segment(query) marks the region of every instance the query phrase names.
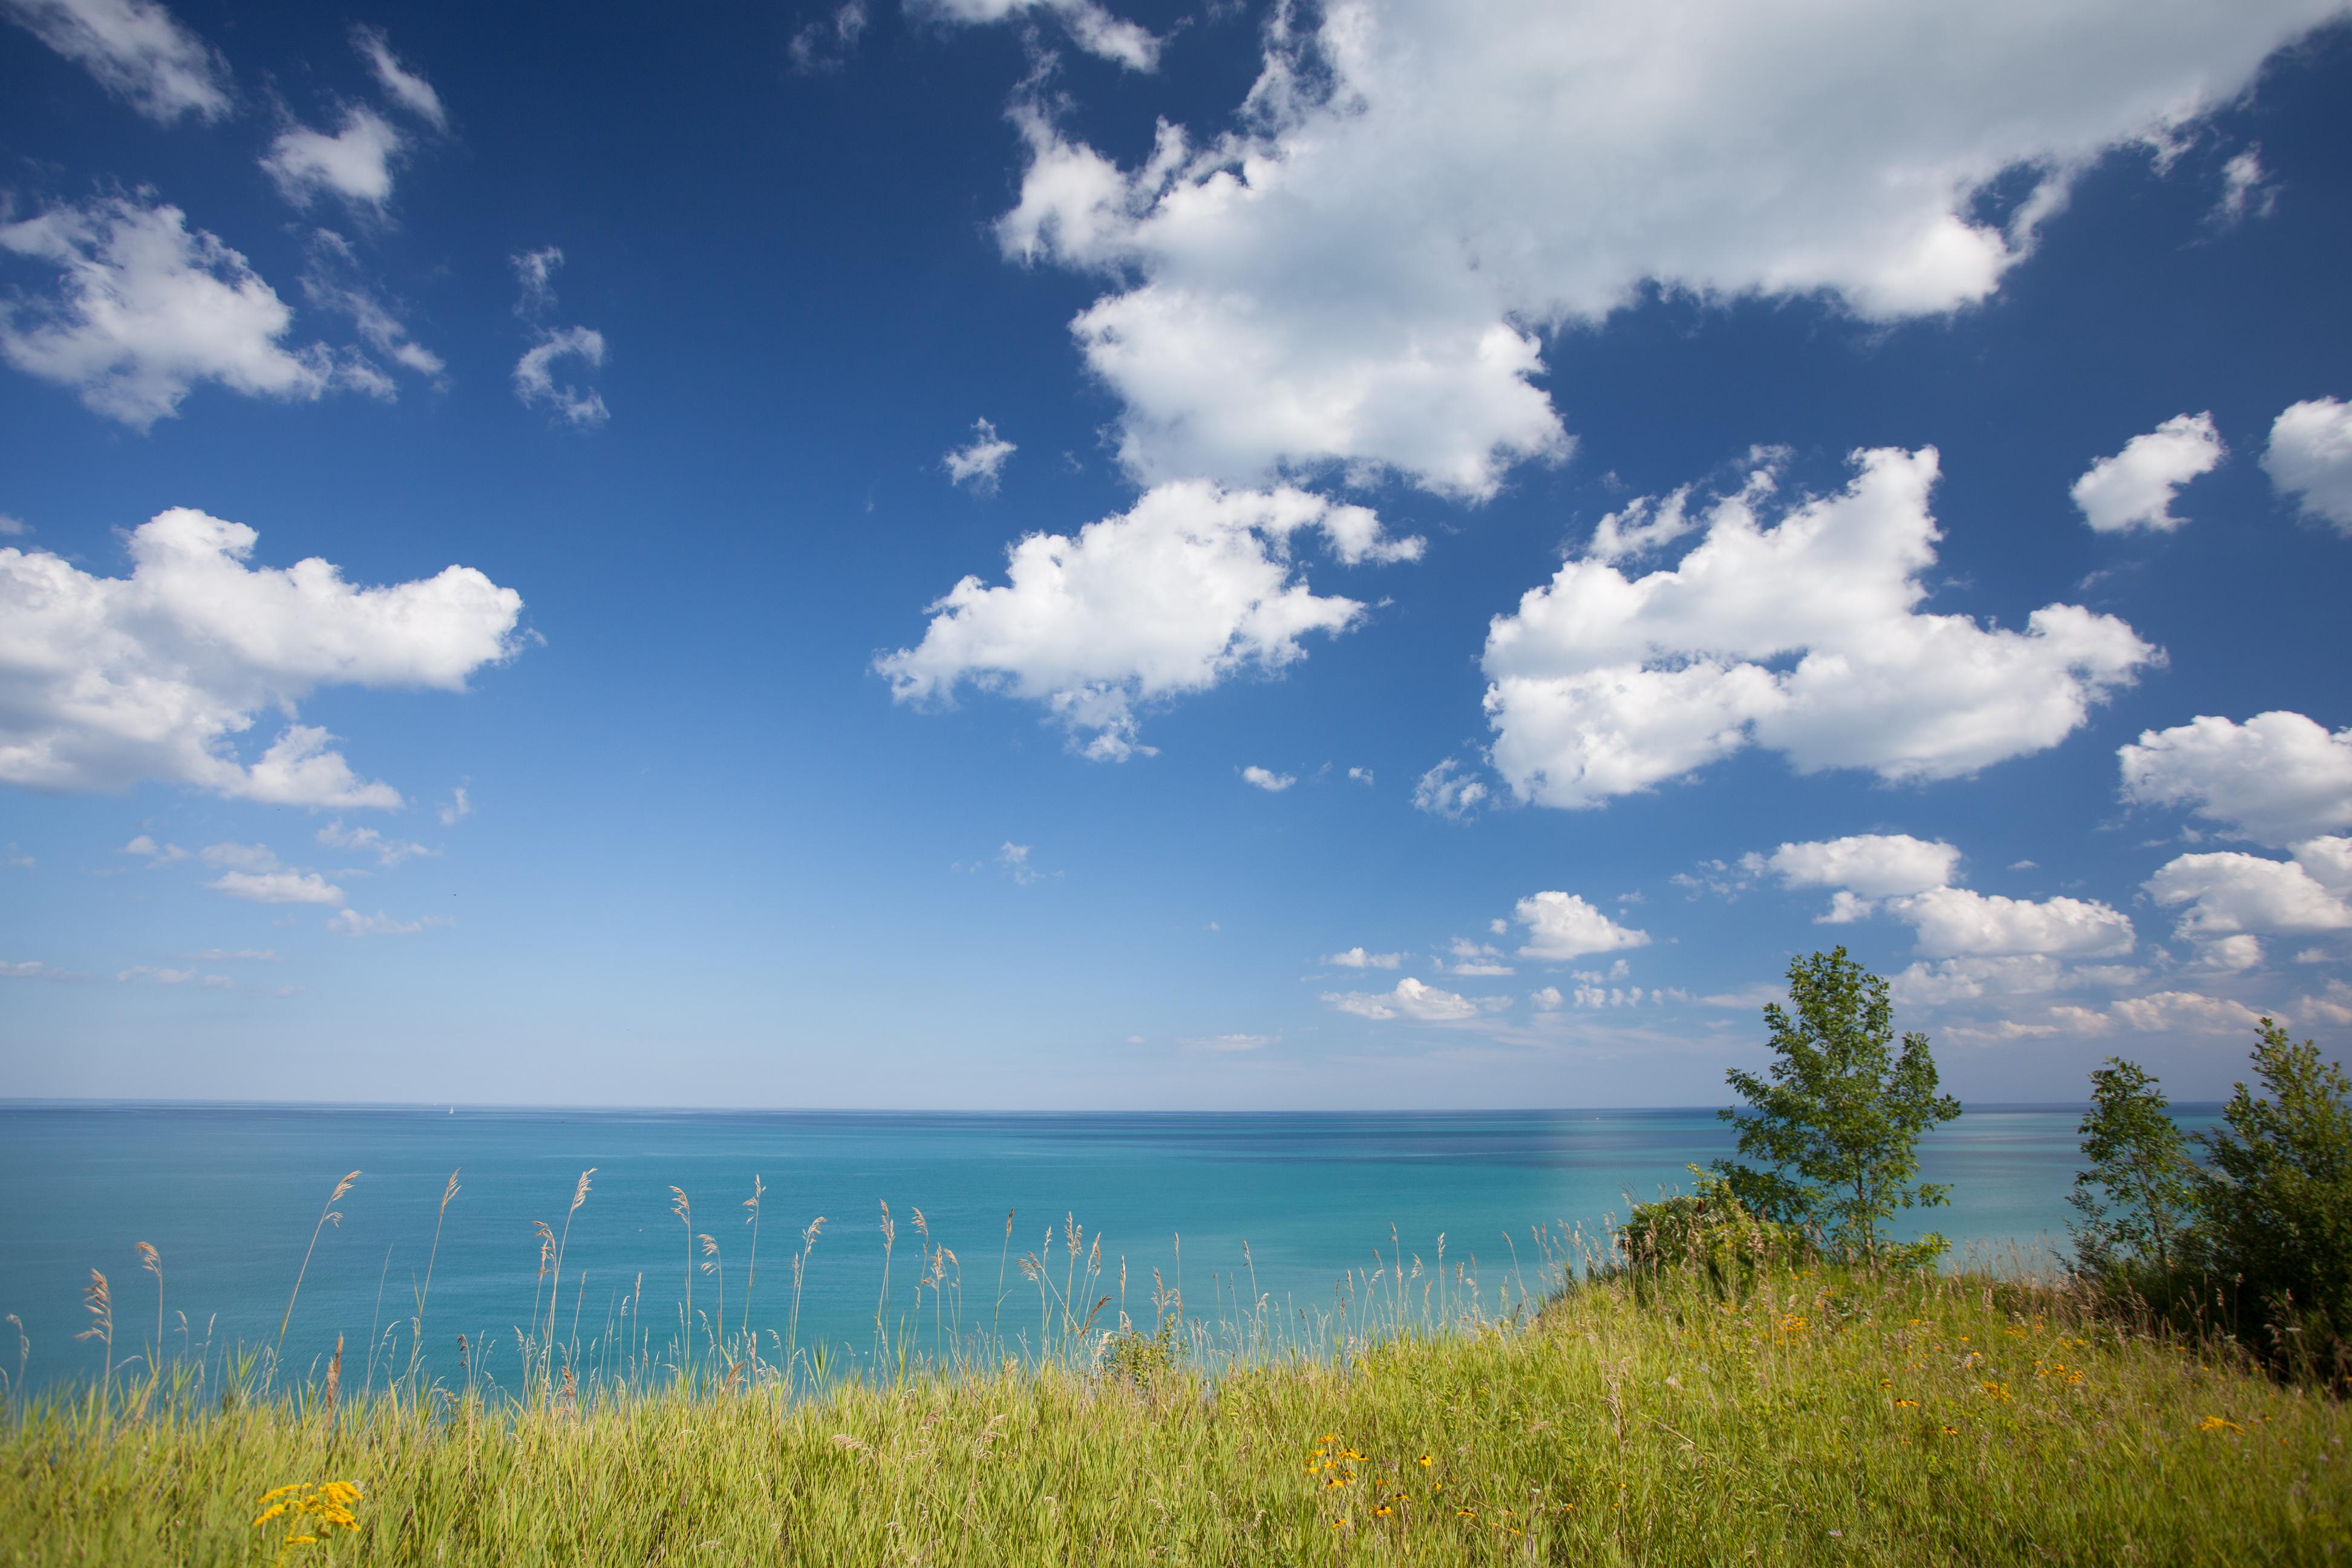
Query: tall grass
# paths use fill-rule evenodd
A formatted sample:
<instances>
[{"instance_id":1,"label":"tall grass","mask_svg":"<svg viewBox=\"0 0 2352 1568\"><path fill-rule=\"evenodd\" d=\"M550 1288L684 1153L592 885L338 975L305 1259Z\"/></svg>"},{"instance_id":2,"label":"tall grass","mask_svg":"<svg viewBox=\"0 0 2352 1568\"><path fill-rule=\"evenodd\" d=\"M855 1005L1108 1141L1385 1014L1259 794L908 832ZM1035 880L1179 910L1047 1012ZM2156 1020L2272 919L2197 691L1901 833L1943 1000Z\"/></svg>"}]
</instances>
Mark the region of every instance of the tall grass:
<instances>
[{"instance_id":1,"label":"tall grass","mask_svg":"<svg viewBox=\"0 0 2352 1568\"><path fill-rule=\"evenodd\" d=\"M322 1377L285 1375L274 1348L163 1354L160 1259L157 1344L135 1376L114 1355L111 1293L93 1270L88 1331L105 1349L102 1378L26 1396L21 1360L0 1447L0 1567L59 1564L743 1563L2352 1563L2352 1412L2317 1392L2270 1379L2236 1350L2120 1320L2069 1278L1979 1262L1954 1275L1826 1269L1787 1259L1742 1271L1628 1267L1611 1236L1541 1227L1490 1278L1440 1243L1426 1263L1395 1236L1313 1305L1261 1293L1252 1256L1188 1304L1181 1268L1141 1284L1072 1213L1017 1257L1007 1227L990 1312L966 1314L959 1260L910 1210L922 1258L909 1299L890 1289L897 1226L884 1205L873 1358L853 1373L830 1346L800 1344L800 1306L824 1218L802 1231L782 1334L751 1327L751 1260L730 1328L722 1251L672 1189L689 1247L677 1331L659 1343L644 1325L644 1276L581 1338L582 1274L569 1327L558 1327L569 1226L591 1196L587 1172L546 1241L529 1331L463 1337L457 1377L431 1377L418 1355L439 1232L459 1187L445 1186L402 1373L343 1388L341 1337ZM700 1240L718 1310L706 1320L689 1306ZM349 1177L314 1226L306 1269Z\"/></svg>"},{"instance_id":2,"label":"tall grass","mask_svg":"<svg viewBox=\"0 0 2352 1568\"><path fill-rule=\"evenodd\" d=\"M1687 1274L1587 1279L1538 1309L1223 1365L929 1362L901 1380L841 1379L792 1394L780 1383L658 1381L496 1405L476 1390L418 1403L389 1391L333 1411L299 1391L191 1399L164 1381L109 1401L93 1391L37 1400L0 1442L0 1564L228 1564L265 1561L279 1540L251 1523L262 1493L296 1483L352 1483L357 1526L320 1560L357 1564L648 1563L2331 1563L2352 1554L2345 1405L2091 1315L2078 1294L1995 1279L1780 1271L1728 1296ZM1379 1294L1401 1299L1392 1258Z\"/></svg>"}]
</instances>

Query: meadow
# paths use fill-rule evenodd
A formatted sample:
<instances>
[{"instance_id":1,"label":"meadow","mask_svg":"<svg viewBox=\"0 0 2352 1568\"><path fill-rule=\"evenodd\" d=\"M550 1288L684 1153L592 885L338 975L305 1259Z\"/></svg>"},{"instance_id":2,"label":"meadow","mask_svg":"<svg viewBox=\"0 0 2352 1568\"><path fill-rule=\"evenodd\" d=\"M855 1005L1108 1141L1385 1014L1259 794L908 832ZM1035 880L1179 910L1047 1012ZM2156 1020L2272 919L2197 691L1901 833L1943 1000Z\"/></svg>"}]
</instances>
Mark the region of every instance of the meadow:
<instances>
[{"instance_id":1,"label":"meadow","mask_svg":"<svg viewBox=\"0 0 2352 1568\"><path fill-rule=\"evenodd\" d=\"M1080 1234L1066 1256L1014 1273L1026 1324L953 1333L951 1302L877 1300L877 1332L905 1332L919 1314L938 1337L898 1358L896 1376L828 1374L820 1358L719 1339L616 1365L625 1330L601 1356L536 1324L509 1343L509 1378L425 1383L380 1366L272 1380L265 1356L223 1359L21 1402L0 1440L0 1563L18 1565L762 1563L2282 1563L2352 1562L2352 1410L2321 1392L2271 1378L2237 1355L2121 1322L2063 1280L1790 1267L1727 1279L1681 1269L1583 1269L1563 1250L1549 1287L1489 1302L1462 1264L1401 1267L1351 1281L1351 1317L1276 1322L1263 1304L1225 1297L1220 1320L1187 1314L1164 1283L1134 1323L1085 1316L1116 1284L1090 1276Z\"/></svg>"}]
</instances>

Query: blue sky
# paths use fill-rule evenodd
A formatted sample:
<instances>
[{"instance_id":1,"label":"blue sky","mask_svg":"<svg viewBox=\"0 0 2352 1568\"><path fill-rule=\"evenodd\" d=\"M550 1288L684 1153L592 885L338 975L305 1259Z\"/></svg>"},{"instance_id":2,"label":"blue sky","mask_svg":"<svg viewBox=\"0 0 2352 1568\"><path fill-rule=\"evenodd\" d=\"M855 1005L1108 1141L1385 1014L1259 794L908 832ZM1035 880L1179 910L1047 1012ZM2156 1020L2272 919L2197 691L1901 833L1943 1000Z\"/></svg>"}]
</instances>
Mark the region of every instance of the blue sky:
<instances>
[{"instance_id":1,"label":"blue sky","mask_svg":"<svg viewBox=\"0 0 2352 1568\"><path fill-rule=\"evenodd\" d=\"M1735 5L879 0L767 8L417 7L396 14L179 0L0 0L0 1094L622 1104L1237 1108L1716 1103L1790 957L1839 942L1895 981L1901 1024L1933 1035L1948 1086L1975 1100L2070 1099L2108 1054L2148 1061L2183 1099L2224 1092L2263 1013L2339 1050L2352 1019L2352 716L2343 605L2352 576L2352 30L2336 3L1822 5L1793 18Z\"/></svg>"}]
</instances>

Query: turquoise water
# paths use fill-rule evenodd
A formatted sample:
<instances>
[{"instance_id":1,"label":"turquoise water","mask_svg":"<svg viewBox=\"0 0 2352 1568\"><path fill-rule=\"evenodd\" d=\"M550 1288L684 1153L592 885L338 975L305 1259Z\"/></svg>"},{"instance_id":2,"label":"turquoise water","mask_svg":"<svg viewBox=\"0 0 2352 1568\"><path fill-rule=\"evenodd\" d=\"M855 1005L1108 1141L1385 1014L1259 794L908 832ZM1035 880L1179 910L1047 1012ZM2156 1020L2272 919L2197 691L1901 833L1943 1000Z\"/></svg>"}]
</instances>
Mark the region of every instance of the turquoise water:
<instances>
[{"instance_id":1,"label":"turquoise water","mask_svg":"<svg viewBox=\"0 0 2352 1568\"><path fill-rule=\"evenodd\" d=\"M118 1356L131 1355L154 1335L155 1280L139 1269L133 1244L151 1241L162 1254L167 1341L221 1345L273 1339L323 1200L345 1171L362 1173L317 1247L286 1342L287 1365L305 1366L346 1334L357 1364L374 1324L404 1318L431 1245L436 1206L451 1169L463 1168L435 1267L425 1339L432 1363L454 1371L456 1335L502 1335L530 1321L539 1270L532 1221L561 1226L580 1171L596 1166L591 1195L572 1223L562 1312L589 1339L642 1272L647 1327L676 1323L689 1235L671 1212L671 1184L687 1190L695 1223L722 1247L730 1330L739 1321L751 1237L742 1205L756 1173L766 1184L752 1326L783 1328L796 1233L815 1215L829 1220L810 1263L800 1335L853 1359L869 1350L882 1266L881 1201L898 1218L893 1298L904 1306L919 1269L912 1209L961 1260L966 1322L989 1314L1011 1208L1014 1259L1072 1215L1129 1268L1129 1308L1143 1319L1155 1267L1200 1316L1244 1272L1243 1243L1277 1310L1328 1304L1339 1276L1372 1268L1393 1226L1407 1255L1476 1260L1489 1289L1514 1258L1535 1282L1531 1226L1588 1230L1731 1148L1712 1111L1682 1110L1392 1114L1051 1114L660 1113L268 1107L0 1107L0 1311L18 1314L31 1341L28 1383L97 1375L100 1349L74 1340L89 1268L104 1270L116 1294ZM1975 1107L1923 1143L1924 1175L1952 1185L1953 1205L1926 1217L1961 1247L2062 1242L2079 1108ZM1013 1268L1006 1280L1008 1325L1034 1321L1036 1296ZM714 1305L713 1278L696 1273L696 1307ZM15 1375L15 1347L0 1337L0 1364Z\"/></svg>"}]
</instances>

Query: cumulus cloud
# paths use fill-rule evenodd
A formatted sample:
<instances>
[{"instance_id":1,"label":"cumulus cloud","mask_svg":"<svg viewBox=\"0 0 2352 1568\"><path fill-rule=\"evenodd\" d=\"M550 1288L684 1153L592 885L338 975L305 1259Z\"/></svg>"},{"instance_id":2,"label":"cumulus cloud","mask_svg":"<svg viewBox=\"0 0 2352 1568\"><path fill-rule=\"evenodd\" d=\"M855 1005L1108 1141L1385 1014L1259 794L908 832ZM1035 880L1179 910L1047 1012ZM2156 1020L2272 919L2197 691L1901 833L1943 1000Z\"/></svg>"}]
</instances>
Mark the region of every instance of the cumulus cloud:
<instances>
[{"instance_id":1,"label":"cumulus cloud","mask_svg":"<svg viewBox=\"0 0 2352 1568\"><path fill-rule=\"evenodd\" d=\"M2240 1035L2258 1026L2262 1016L2239 1002L2192 992L2170 990L2135 998L2119 999L2109 1005L2108 1015L2135 1030L2148 1033Z\"/></svg>"},{"instance_id":2,"label":"cumulus cloud","mask_svg":"<svg viewBox=\"0 0 2352 1568\"><path fill-rule=\"evenodd\" d=\"M1296 775L1274 772L1254 764L1242 768L1241 775L1244 782L1259 789L1271 793L1279 793L1291 787L1297 782Z\"/></svg>"},{"instance_id":3,"label":"cumulus cloud","mask_svg":"<svg viewBox=\"0 0 2352 1568\"><path fill-rule=\"evenodd\" d=\"M1470 1019L1508 1005L1509 998L1483 998L1475 1001L1461 994L1429 986L1411 976L1400 980L1393 991L1382 993L1326 993L1321 999L1339 1010L1374 1020L1408 1019L1424 1022L1448 1022Z\"/></svg>"},{"instance_id":4,"label":"cumulus cloud","mask_svg":"<svg viewBox=\"0 0 2352 1568\"><path fill-rule=\"evenodd\" d=\"M1360 945L1344 952L1326 956L1321 962L1337 966L1358 969L1374 968L1391 970L1398 968L1404 954L1370 952Z\"/></svg>"},{"instance_id":5,"label":"cumulus cloud","mask_svg":"<svg viewBox=\"0 0 2352 1568\"><path fill-rule=\"evenodd\" d=\"M69 972L37 960L0 961L0 978L61 979L78 978Z\"/></svg>"},{"instance_id":6,"label":"cumulus cloud","mask_svg":"<svg viewBox=\"0 0 2352 1568\"><path fill-rule=\"evenodd\" d=\"M974 422L972 439L962 447L950 450L943 458L943 465L952 483L965 485L979 494L995 494L1003 463L1019 449L1015 444L1000 437L992 423L983 417Z\"/></svg>"},{"instance_id":7,"label":"cumulus cloud","mask_svg":"<svg viewBox=\"0 0 2352 1568\"><path fill-rule=\"evenodd\" d=\"M1922 892L1948 884L1961 855L1951 844L1919 839L1909 835L1853 835L1830 841L1782 844L1764 863L1788 887L1832 887L1848 890L1864 900Z\"/></svg>"},{"instance_id":8,"label":"cumulus cloud","mask_svg":"<svg viewBox=\"0 0 2352 1568\"><path fill-rule=\"evenodd\" d=\"M337 367L325 346L285 347L294 312L236 252L206 230L189 231L182 209L144 197L113 196L50 208L33 217L0 226L0 248L53 266L63 274L54 298L0 301L0 353L23 372L75 390L89 409L142 430L173 413L194 385L209 381L247 395L294 400L316 399L337 383Z\"/></svg>"},{"instance_id":9,"label":"cumulus cloud","mask_svg":"<svg viewBox=\"0 0 2352 1568\"><path fill-rule=\"evenodd\" d=\"M260 162L288 200L301 206L323 192L380 208L389 200L393 188L393 163L406 143L399 131L372 109L356 105L345 110L341 128L332 134L298 124L280 132Z\"/></svg>"},{"instance_id":10,"label":"cumulus cloud","mask_svg":"<svg viewBox=\"0 0 2352 1568\"><path fill-rule=\"evenodd\" d=\"M171 123L185 113L208 121L226 115L231 110L227 68L216 52L184 28L164 6L151 0L0 0L9 16L60 54L86 68L106 89L160 123Z\"/></svg>"},{"instance_id":11,"label":"cumulus cloud","mask_svg":"<svg viewBox=\"0 0 2352 1568\"><path fill-rule=\"evenodd\" d=\"M1675 565L1629 577L1613 563L1575 558L1491 626L1485 653L1493 763L1519 799L1566 808L1589 807L1687 773L1753 743L1781 752L1801 773L1863 767L1891 782L1950 778L2056 744L2084 721L2090 708L2161 655L2119 619L2063 604L2034 610L2023 632L1987 627L1969 616L1921 611L1939 532L1927 506L1938 454L1926 449L1857 452L1853 479L1842 493L1793 503L1767 527L1755 484L1712 504L1702 538Z\"/></svg>"},{"instance_id":12,"label":"cumulus cloud","mask_svg":"<svg viewBox=\"0 0 2352 1568\"><path fill-rule=\"evenodd\" d=\"M250 566L256 531L183 507L161 513L130 535L131 576L98 577L49 552L0 547L0 781L47 790L119 792L146 779L175 783L228 796L303 807L393 808L402 798L390 785L358 778L323 730L291 721L256 762L240 763L230 743L271 710L291 716L298 702L325 684L464 690L468 675L513 655L521 598L474 569L452 565L433 577L382 587L353 586L328 562L311 557L285 569Z\"/></svg>"},{"instance_id":13,"label":"cumulus cloud","mask_svg":"<svg viewBox=\"0 0 2352 1568\"><path fill-rule=\"evenodd\" d=\"M1315 595L1292 560L1294 536L1315 530L1341 563L1413 559L1423 542L1390 538L1371 512L1298 490L1231 491L1192 481L1157 487L1128 511L1085 526L1075 537L1034 532L1009 548L1006 583L992 586L968 575L927 609L930 618L920 644L880 656L874 664L900 702L946 700L963 683L1042 703L1088 757L1121 762L1138 752L1139 707L1204 689L1247 669L1274 673L1304 655L1306 635L1343 632L1360 622L1367 607L1352 598Z\"/></svg>"},{"instance_id":14,"label":"cumulus cloud","mask_svg":"<svg viewBox=\"0 0 2352 1568\"><path fill-rule=\"evenodd\" d=\"M1007 841L1002 845L995 862L1016 885L1025 886L1032 885L1039 879L1040 872L1031 859L1034 847Z\"/></svg>"},{"instance_id":15,"label":"cumulus cloud","mask_svg":"<svg viewBox=\"0 0 2352 1568\"><path fill-rule=\"evenodd\" d=\"M1876 321L1948 311L1990 296L2081 170L2108 148L2158 135L2239 94L2272 50L2339 13L2339 1L2029 0L1896 5L1835 0L1794 12L1717 0L1664 7L1622 0L1571 5L1532 0L1330 0L1310 29L1284 6L1268 25L1264 66L1230 132L1202 140L1173 125L1130 167L1064 133L1042 105L1017 110L1029 153L1019 200L998 225L1003 249L1116 280L1072 325L1087 363L1122 399L1119 454L1143 482L1199 475L1241 484L1307 470L1394 470L1444 494L1491 496L1512 462L1565 453L1569 440L1539 379L1544 329L1601 319L1654 285L1711 301L1756 295L1828 299ZM2004 174L2025 196L1994 214L1987 195Z\"/></svg>"},{"instance_id":16,"label":"cumulus cloud","mask_svg":"<svg viewBox=\"0 0 2352 1568\"><path fill-rule=\"evenodd\" d=\"M188 858L190 853L177 845L158 843L151 835L140 834L124 845L115 853L146 858L152 865L168 865Z\"/></svg>"},{"instance_id":17,"label":"cumulus cloud","mask_svg":"<svg viewBox=\"0 0 2352 1568\"><path fill-rule=\"evenodd\" d=\"M329 882L317 872L294 868L281 868L266 871L229 871L206 885L236 898L257 902L278 904L342 904L345 896L341 889Z\"/></svg>"},{"instance_id":18,"label":"cumulus cloud","mask_svg":"<svg viewBox=\"0 0 2352 1568\"><path fill-rule=\"evenodd\" d=\"M334 934L354 937L416 934L425 930L450 924L446 917L431 917L404 921L381 912L371 916L345 907L326 921L324 929Z\"/></svg>"},{"instance_id":19,"label":"cumulus cloud","mask_svg":"<svg viewBox=\"0 0 2352 1568\"><path fill-rule=\"evenodd\" d=\"M423 76L408 68L392 51L383 30L366 26L355 26L352 31L353 46L367 62L380 88L388 98L438 130L446 130L446 111L436 91Z\"/></svg>"},{"instance_id":20,"label":"cumulus cloud","mask_svg":"<svg viewBox=\"0 0 2352 1568\"><path fill-rule=\"evenodd\" d=\"M2261 464L2280 493L2295 500L2304 515L2330 523L2339 531L2352 537L2352 405L2331 397L2297 402L2275 418Z\"/></svg>"},{"instance_id":21,"label":"cumulus cloud","mask_svg":"<svg viewBox=\"0 0 2352 1568\"><path fill-rule=\"evenodd\" d=\"M1416 783L1412 799L1415 808L1457 821L1466 820L1491 794L1486 784L1467 770L1455 759L1447 758L1425 772Z\"/></svg>"},{"instance_id":22,"label":"cumulus cloud","mask_svg":"<svg viewBox=\"0 0 2352 1568\"><path fill-rule=\"evenodd\" d=\"M344 849L373 856L381 867L394 867L408 858L436 856L437 852L418 843L390 838L374 827L348 828L338 819L317 830L316 842L325 847Z\"/></svg>"},{"instance_id":23,"label":"cumulus cloud","mask_svg":"<svg viewBox=\"0 0 2352 1568\"><path fill-rule=\"evenodd\" d=\"M991 24L1042 13L1059 22L1076 45L1086 52L1136 71L1154 71L1163 41L1138 25L1117 16L1094 0L913 0L916 11L950 22L969 25Z\"/></svg>"},{"instance_id":24,"label":"cumulus cloud","mask_svg":"<svg viewBox=\"0 0 2352 1568\"><path fill-rule=\"evenodd\" d=\"M2185 522L2169 510L2178 492L2187 482L2217 468L2228 453L2208 413L2175 416L2151 432L2133 437L2118 454L2099 459L2074 483L2069 495L2092 529L2106 533L2139 530L2173 532Z\"/></svg>"},{"instance_id":25,"label":"cumulus cloud","mask_svg":"<svg viewBox=\"0 0 2352 1568\"><path fill-rule=\"evenodd\" d=\"M2144 886L2158 904L2168 908L2187 905L2175 931L2183 941L2204 942L2238 935L2307 935L2352 929L2352 907L2312 875L2299 860L2281 861L2237 852L2183 854L2162 867ZM2352 840L2336 838L2320 847L2323 875L2338 874Z\"/></svg>"},{"instance_id":26,"label":"cumulus cloud","mask_svg":"<svg viewBox=\"0 0 2352 1568\"><path fill-rule=\"evenodd\" d=\"M2242 837L2275 846L2352 826L2352 727L2333 733L2301 713L2273 710L2240 723L2221 717L2200 716L2177 728L2147 731L2118 750L2124 798L2136 804L2183 807Z\"/></svg>"},{"instance_id":27,"label":"cumulus cloud","mask_svg":"<svg viewBox=\"0 0 2352 1568\"><path fill-rule=\"evenodd\" d=\"M472 814L473 810L465 785L454 787L451 798L437 809L438 821L445 826L453 826Z\"/></svg>"},{"instance_id":28,"label":"cumulus cloud","mask_svg":"<svg viewBox=\"0 0 2352 1568\"><path fill-rule=\"evenodd\" d=\"M1528 929L1528 940L1517 952L1522 958L1547 961L1565 961L1590 954L1646 946L1651 939L1645 932L1621 925L1579 896L1554 890L1540 891L1519 900L1514 908L1515 919Z\"/></svg>"},{"instance_id":29,"label":"cumulus cloud","mask_svg":"<svg viewBox=\"0 0 2352 1568\"><path fill-rule=\"evenodd\" d=\"M518 398L527 406L545 406L575 427L593 428L608 422L609 411L598 390L555 380L554 367L566 359L576 359L591 369L601 367L605 356L605 342L601 332L589 327L542 330L536 342L520 356L513 371L513 381Z\"/></svg>"},{"instance_id":30,"label":"cumulus cloud","mask_svg":"<svg viewBox=\"0 0 2352 1568\"><path fill-rule=\"evenodd\" d=\"M2072 959L2115 956L2131 952L2137 937L2129 917L2102 902L2061 897L2043 900L2021 900L1948 887L1888 900L1887 908L1916 929L1916 950L1930 957L2034 955Z\"/></svg>"}]
</instances>

